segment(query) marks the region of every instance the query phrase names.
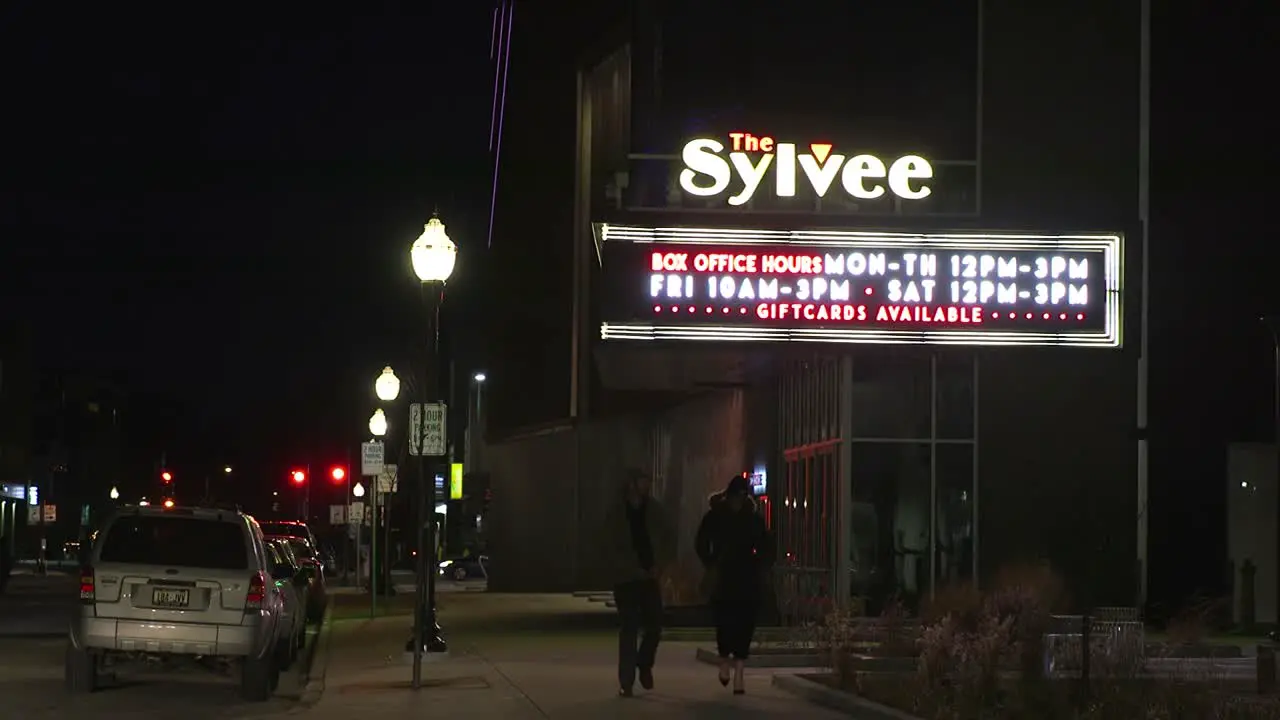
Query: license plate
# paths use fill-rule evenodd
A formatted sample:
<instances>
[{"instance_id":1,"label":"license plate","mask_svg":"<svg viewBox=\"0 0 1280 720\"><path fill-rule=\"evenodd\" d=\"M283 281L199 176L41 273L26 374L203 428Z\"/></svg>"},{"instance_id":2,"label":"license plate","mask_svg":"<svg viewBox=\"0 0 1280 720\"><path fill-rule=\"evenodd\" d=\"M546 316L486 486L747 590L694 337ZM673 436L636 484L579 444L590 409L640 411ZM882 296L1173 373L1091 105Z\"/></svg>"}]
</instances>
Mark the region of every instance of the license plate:
<instances>
[{"instance_id":1,"label":"license plate","mask_svg":"<svg viewBox=\"0 0 1280 720\"><path fill-rule=\"evenodd\" d=\"M186 589L157 588L153 590L153 605L160 607L184 608L189 605L190 591Z\"/></svg>"}]
</instances>

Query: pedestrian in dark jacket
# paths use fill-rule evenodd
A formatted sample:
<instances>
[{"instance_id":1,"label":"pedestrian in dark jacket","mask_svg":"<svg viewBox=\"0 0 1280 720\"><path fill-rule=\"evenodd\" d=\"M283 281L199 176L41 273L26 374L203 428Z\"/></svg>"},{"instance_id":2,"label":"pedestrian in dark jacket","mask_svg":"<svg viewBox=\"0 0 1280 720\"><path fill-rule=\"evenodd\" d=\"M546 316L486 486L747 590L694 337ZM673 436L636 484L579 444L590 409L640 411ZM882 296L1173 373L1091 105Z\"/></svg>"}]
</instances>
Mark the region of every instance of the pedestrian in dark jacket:
<instances>
[{"instance_id":1,"label":"pedestrian in dark jacket","mask_svg":"<svg viewBox=\"0 0 1280 720\"><path fill-rule=\"evenodd\" d=\"M746 477L734 476L724 491L711 496L709 509L702 519L696 538L697 553L706 570L706 580L716 624L716 641L720 659L719 680L722 685L729 685L731 666L733 670L733 694L745 693L743 672L752 641L767 570L772 562L773 548L763 517L758 513Z\"/></svg>"},{"instance_id":2,"label":"pedestrian in dark jacket","mask_svg":"<svg viewBox=\"0 0 1280 720\"><path fill-rule=\"evenodd\" d=\"M653 667L660 638L663 609L659 581L663 572L672 563L674 546L670 522L660 502L650 496L651 480L645 473L633 470L627 473L620 497L612 503L605 517L604 548L614 581L614 600L620 620L618 678L620 696L631 697L637 672L642 688L652 690L654 686Z\"/></svg>"}]
</instances>

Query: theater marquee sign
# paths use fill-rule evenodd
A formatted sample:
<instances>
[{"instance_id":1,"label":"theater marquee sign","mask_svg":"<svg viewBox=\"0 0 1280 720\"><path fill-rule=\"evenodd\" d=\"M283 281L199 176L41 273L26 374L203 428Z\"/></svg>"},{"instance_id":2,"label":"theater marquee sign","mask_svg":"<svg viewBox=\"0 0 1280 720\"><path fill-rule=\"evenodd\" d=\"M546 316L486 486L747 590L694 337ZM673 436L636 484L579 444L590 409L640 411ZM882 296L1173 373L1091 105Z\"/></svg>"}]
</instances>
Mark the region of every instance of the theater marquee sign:
<instances>
[{"instance_id":1,"label":"theater marquee sign","mask_svg":"<svg viewBox=\"0 0 1280 720\"><path fill-rule=\"evenodd\" d=\"M604 340L782 341L988 345L1055 345L1118 347L1121 343L1121 267L1123 237L1117 234L1048 235L980 233L915 234L854 231L685 228L654 228L600 224L597 228L602 264L601 333Z\"/></svg>"},{"instance_id":2,"label":"theater marquee sign","mask_svg":"<svg viewBox=\"0 0 1280 720\"><path fill-rule=\"evenodd\" d=\"M798 143L779 141L768 135L758 136L748 132L730 132L724 140L701 138L690 140L680 154L684 167L679 176L680 188L690 195L706 198L724 197L729 206L741 206L749 202L761 187L768 183L777 197L796 197L798 185L821 199L835 188L856 200L874 200L889 193L903 200L916 201L929 197L934 170L929 161L918 155L910 154L888 159L865 153L849 156L829 142Z\"/></svg>"}]
</instances>

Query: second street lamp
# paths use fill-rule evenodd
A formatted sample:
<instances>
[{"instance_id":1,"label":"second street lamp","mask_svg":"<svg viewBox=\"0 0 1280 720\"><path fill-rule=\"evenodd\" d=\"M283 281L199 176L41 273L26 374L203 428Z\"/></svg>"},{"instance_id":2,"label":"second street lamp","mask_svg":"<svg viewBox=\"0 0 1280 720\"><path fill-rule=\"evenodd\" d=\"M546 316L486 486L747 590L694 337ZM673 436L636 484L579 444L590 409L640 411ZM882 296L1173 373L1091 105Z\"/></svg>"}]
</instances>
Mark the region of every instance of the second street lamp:
<instances>
[{"instance_id":1,"label":"second street lamp","mask_svg":"<svg viewBox=\"0 0 1280 720\"><path fill-rule=\"evenodd\" d=\"M449 649L441 634L436 611L437 531L434 509L436 502L434 478L427 465L425 448L419 436L418 479L416 486L417 555L416 562L417 593L414 632L407 644L413 653L413 685L414 689L421 687L421 669L423 652L444 653ZM457 247L447 235L444 225L434 213L409 250L413 269L421 283L420 288L430 326L426 344L427 358L421 395L424 403L432 402L436 386L432 380L432 371L439 371L439 312L444 287L456 264Z\"/></svg>"},{"instance_id":2,"label":"second street lamp","mask_svg":"<svg viewBox=\"0 0 1280 720\"><path fill-rule=\"evenodd\" d=\"M386 366L378 377L375 382L375 393L379 400L386 402L390 402L396 400L399 395L400 389L400 381L390 366Z\"/></svg>"},{"instance_id":3,"label":"second street lamp","mask_svg":"<svg viewBox=\"0 0 1280 720\"><path fill-rule=\"evenodd\" d=\"M382 409L377 409L370 418L368 424L369 431L376 437L382 437L387 434L388 424L385 413Z\"/></svg>"}]
</instances>

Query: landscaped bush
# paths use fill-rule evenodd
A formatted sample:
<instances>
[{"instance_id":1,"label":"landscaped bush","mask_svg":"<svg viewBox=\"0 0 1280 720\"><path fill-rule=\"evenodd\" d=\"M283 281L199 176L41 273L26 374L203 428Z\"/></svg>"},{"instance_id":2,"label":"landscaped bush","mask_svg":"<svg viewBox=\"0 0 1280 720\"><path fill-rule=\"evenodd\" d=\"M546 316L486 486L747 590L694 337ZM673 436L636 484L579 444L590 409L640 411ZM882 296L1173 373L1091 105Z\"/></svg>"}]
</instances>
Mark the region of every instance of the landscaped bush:
<instances>
[{"instance_id":1,"label":"landscaped bush","mask_svg":"<svg viewBox=\"0 0 1280 720\"><path fill-rule=\"evenodd\" d=\"M1272 698L1239 698L1238 690L1213 677L1172 680L1145 676L1142 638L1122 625L1100 623L1095 626L1090 645L1090 682L1086 692L1079 679L1047 678L1044 674L1044 634L1052 628L1052 615L1064 609L1065 595L1060 579L1046 566L1022 566L1001 573L989 592L981 593L970 586L945 588L921 608L916 673L861 672L849 661L860 621L846 615L832 614L824 624L823 642L830 652L834 685L928 720L1280 720L1280 704ZM901 606L895 606L889 618L882 618L879 632L889 635L888 627L912 627L901 614ZM1079 657L1062 659L1067 667L1079 667ZM1200 617L1205 611L1188 611L1187 618ZM1067 653L1078 655L1081 649L1078 642ZM1189 626L1185 634L1195 637Z\"/></svg>"}]
</instances>

